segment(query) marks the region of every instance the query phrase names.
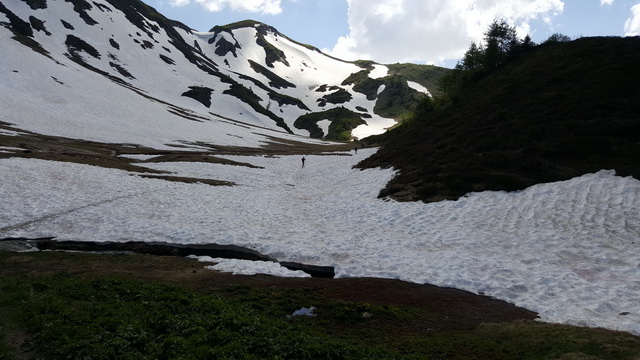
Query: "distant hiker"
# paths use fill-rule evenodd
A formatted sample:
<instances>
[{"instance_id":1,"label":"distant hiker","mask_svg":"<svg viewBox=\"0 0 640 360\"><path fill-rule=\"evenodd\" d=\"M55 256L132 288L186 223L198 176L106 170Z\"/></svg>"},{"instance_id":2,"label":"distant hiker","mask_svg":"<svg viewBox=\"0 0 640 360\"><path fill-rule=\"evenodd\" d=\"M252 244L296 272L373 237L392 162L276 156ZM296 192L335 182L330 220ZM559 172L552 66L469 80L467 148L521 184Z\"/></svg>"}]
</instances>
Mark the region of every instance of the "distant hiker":
<instances>
[{"instance_id":1,"label":"distant hiker","mask_svg":"<svg viewBox=\"0 0 640 360\"><path fill-rule=\"evenodd\" d=\"M301 160L302 162L302 168L306 167L305 166L305 160L306 160L304 156L303 156Z\"/></svg>"},{"instance_id":2,"label":"distant hiker","mask_svg":"<svg viewBox=\"0 0 640 360\"><path fill-rule=\"evenodd\" d=\"M358 146L357 148L357 144L354 149L355 153L356 154L357 154Z\"/></svg>"}]
</instances>

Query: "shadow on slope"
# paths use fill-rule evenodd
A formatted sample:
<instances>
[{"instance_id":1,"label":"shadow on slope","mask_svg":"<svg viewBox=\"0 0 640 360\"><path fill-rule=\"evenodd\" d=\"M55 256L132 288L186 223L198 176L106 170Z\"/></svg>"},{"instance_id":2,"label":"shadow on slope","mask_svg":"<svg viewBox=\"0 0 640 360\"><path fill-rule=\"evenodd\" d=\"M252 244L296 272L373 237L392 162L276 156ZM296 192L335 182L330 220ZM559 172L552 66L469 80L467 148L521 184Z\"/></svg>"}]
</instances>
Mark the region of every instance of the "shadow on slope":
<instances>
[{"instance_id":1,"label":"shadow on slope","mask_svg":"<svg viewBox=\"0 0 640 360\"><path fill-rule=\"evenodd\" d=\"M399 200L420 200L428 202L459 198L469 192L491 190L519 190L538 183L560 181L603 169L615 169L618 175L640 177L640 90L632 79L640 79L640 37L630 38L584 38L570 42L543 45L486 76L470 81L460 93L446 105L381 136L365 139L384 146L378 153L359 164L360 168L393 166L401 171L380 193L380 197L390 196Z\"/></svg>"}]
</instances>

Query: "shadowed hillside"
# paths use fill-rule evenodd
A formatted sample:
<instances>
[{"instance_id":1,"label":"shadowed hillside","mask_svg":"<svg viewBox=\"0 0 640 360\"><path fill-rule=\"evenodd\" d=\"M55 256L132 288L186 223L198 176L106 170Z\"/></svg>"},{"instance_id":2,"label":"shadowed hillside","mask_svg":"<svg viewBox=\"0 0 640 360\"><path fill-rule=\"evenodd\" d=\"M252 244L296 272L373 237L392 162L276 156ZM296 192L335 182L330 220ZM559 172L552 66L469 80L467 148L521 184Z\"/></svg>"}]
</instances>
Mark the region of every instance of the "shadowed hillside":
<instances>
[{"instance_id":1,"label":"shadowed hillside","mask_svg":"<svg viewBox=\"0 0 640 360\"><path fill-rule=\"evenodd\" d=\"M458 198L469 192L489 190L519 190L538 183L564 180L603 169L615 169L618 175L640 178L640 91L637 85L640 74L640 37L630 38L583 38L575 41L543 44L488 74L469 80L457 95L435 110L416 115L413 120L383 135L365 140L383 145L377 154L361 163L359 167L395 167L401 171L381 192L380 196L390 196L399 200L422 200L427 202Z\"/></svg>"}]
</instances>

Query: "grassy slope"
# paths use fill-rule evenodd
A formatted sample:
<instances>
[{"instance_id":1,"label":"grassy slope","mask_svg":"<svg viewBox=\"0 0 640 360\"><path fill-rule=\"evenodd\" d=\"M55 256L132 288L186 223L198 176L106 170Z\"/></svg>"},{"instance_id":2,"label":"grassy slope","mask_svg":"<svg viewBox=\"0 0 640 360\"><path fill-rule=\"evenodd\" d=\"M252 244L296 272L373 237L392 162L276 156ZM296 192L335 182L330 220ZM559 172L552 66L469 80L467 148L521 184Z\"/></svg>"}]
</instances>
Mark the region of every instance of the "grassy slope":
<instances>
[{"instance_id":1,"label":"grassy slope","mask_svg":"<svg viewBox=\"0 0 640 360\"><path fill-rule=\"evenodd\" d=\"M408 80L418 83L426 87L432 94L437 93L438 85L438 79L450 71L449 69L432 65L409 64L411 63L402 64L396 63L398 64L391 64L387 65L389 69L388 76L398 75L402 75Z\"/></svg>"},{"instance_id":2,"label":"grassy slope","mask_svg":"<svg viewBox=\"0 0 640 360\"><path fill-rule=\"evenodd\" d=\"M640 91L634 79L640 79L640 38L584 38L572 42L544 45L495 71L470 83L452 103L372 141L379 141L384 145L380 152L359 165L363 167L394 166L402 173L387 185L380 195L390 195L400 200L438 201L444 199L455 199L471 191L522 189L537 183L563 180L604 169L615 169L619 175L640 177Z\"/></svg>"}]
</instances>

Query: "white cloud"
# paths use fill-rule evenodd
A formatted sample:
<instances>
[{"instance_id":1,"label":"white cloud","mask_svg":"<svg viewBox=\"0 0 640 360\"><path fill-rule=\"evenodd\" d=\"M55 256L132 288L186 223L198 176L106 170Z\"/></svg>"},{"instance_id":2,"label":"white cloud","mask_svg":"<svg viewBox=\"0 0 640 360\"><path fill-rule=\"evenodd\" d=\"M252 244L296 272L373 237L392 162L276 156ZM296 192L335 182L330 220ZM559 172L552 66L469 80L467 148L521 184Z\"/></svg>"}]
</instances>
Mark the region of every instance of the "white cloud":
<instances>
[{"instance_id":1,"label":"white cloud","mask_svg":"<svg viewBox=\"0 0 640 360\"><path fill-rule=\"evenodd\" d=\"M234 11L241 11L274 15L282 12L281 4L281 0L170 0L170 4L174 6L183 6L187 5L193 1L200 4L209 11L214 12L223 11L226 7Z\"/></svg>"},{"instance_id":2,"label":"white cloud","mask_svg":"<svg viewBox=\"0 0 640 360\"><path fill-rule=\"evenodd\" d=\"M179 7L187 5L190 3L190 0L170 0L169 3L171 6L175 6Z\"/></svg>"},{"instance_id":3,"label":"white cloud","mask_svg":"<svg viewBox=\"0 0 640 360\"><path fill-rule=\"evenodd\" d=\"M640 2L631 8L631 12L632 14L630 18L625 22L624 31L625 29L625 36L640 36Z\"/></svg>"},{"instance_id":4,"label":"white cloud","mask_svg":"<svg viewBox=\"0 0 640 360\"><path fill-rule=\"evenodd\" d=\"M518 30L522 37L530 30L529 22L533 20L541 20L549 22L564 10L564 2L560 0L378 0L348 0L349 6L348 18L350 31L349 35L340 38L334 48L326 51L337 57L349 60L368 59L383 63L392 62L416 62L441 64L444 60L461 58L471 42L480 42L485 31L494 19L504 19Z\"/></svg>"},{"instance_id":5,"label":"white cloud","mask_svg":"<svg viewBox=\"0 0 640 360\"><path fill-rule=\"evenodd\" d=\"M601 5L606 5L611 6L613 4L614 0L600 0Z\"/></svg>"}]
</instances>

